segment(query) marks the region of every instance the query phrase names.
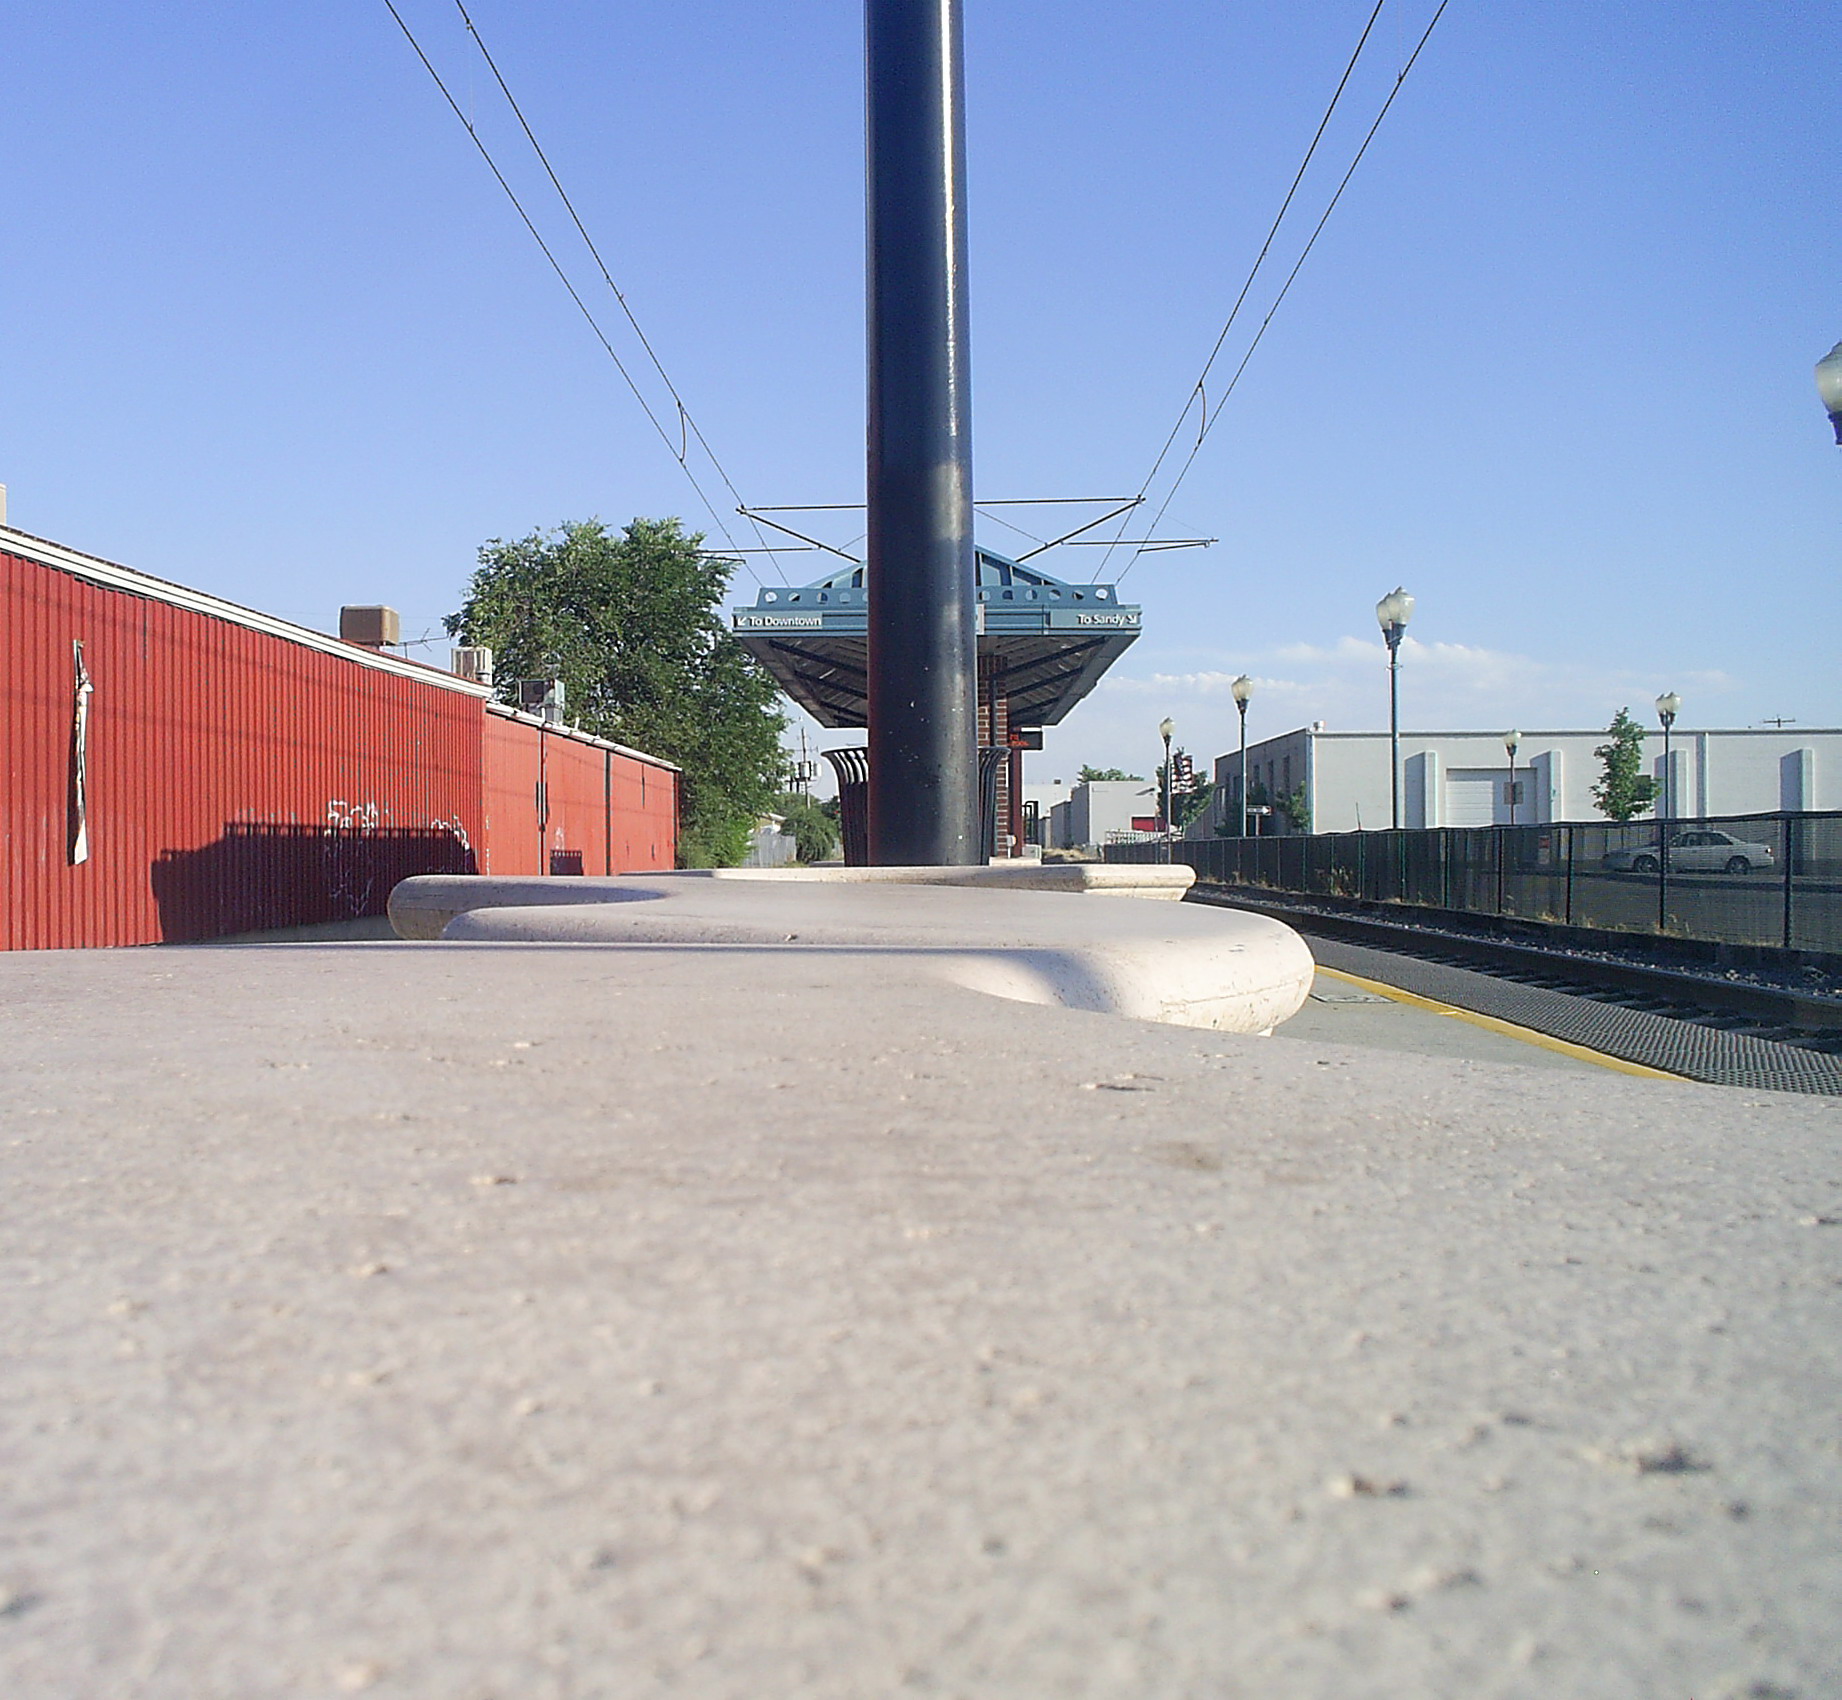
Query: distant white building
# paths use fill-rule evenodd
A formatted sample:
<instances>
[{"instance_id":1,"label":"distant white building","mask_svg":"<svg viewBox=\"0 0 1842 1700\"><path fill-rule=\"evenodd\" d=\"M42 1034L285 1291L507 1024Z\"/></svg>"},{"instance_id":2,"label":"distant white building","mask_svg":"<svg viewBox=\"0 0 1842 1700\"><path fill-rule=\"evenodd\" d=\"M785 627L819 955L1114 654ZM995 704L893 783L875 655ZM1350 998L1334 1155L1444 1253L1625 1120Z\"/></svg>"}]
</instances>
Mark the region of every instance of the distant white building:
<instances>
[{"instance_id":1,"label":"distant white building","mask_svg":"<svg viewBox=\"0 0 1842 1700\"><path fill-rule=\"evenodd\" d=\"M791 865L797 861L797 845L794 836L782 831L784 817L771 813L759 817L746 854L741 865L750 868L777 868Z\"/></svg>"},{"instance_id":2,"label":"distant white building","mask_svg":"<svg viewBox=\"0 0 1842 1700\"><path fill-rule=\"evenodd\" d=\"M1601 819L1590 795L1603 769L1593 750L1607 741L1606 731L1524 731L1515 759L1515 804L1510 799L1510 766L1501 732L1401 733L1403 827L1491 825L1517 823ZM1674 730L1667 787L1674 817L1689 818L1842 807L1842 729ZM1303 786L1313 832L1385 828L1391 824L1389 737L1386 732L1333 732L1312 726L1248 746L1249 793L1277 800ZM1188 828L1187 837L1211 837L1221 824L1239 825L1239 750L1216 758L1211 808ZM1649 727L1644 744L1644 769L1665 789L1662 732ZM1263 828L1286 830L1277 815Z\"/></svg>"},{"instance_id":3,"label":"distant white building","mask_svg":"<svg viewBox=\"0 0 1842 1700\"><path fill-rule=\"evenodd\" d=\"M1061 806L1065 812L1072 791L1070 783L1060 778L1045 782L1025 783L1023 790L1026 832L1029 842L1044 846L1056 847L1058 842L1051 834L1057 806Z\"/></svg>"},{"instance_id":4,"label":"distant white building","mask_svg":"<svg viewBox=\"0 0 1842 1700\"><path fill-rule=\"evenodd\" d=\"M1050 849L1099 846L1125 838L1150 834L1159 812L1158 785L1151 779L1117 781L1083 781L1071 786L1025 786L1026 807L1033 800L1044 824L1043 841Z\"/></svg>"}]
</instances>

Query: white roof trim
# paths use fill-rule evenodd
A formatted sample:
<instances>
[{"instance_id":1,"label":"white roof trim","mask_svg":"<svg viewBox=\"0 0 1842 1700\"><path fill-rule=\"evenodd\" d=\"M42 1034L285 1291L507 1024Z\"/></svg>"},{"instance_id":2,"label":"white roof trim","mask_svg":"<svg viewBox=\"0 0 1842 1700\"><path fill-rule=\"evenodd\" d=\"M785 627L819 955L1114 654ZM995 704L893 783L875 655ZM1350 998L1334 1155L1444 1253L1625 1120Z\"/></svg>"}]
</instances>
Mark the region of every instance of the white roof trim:
<instances>
[{"instance_id":1,"label":"white roof trim","mask_svg":"<svg viewBox=\"0 0 1842 1700\"><path fill-rule=\"evenodd\" d=\"M544 732L605 749L675 773L682 771L677 765L658 757L540 717L495 700L486 704L488 712L538 728Z\"/></svg>"},{"instance_id":2,"label":"white roof trim","mask_svg":"<svg viewBox=\"0 0 1842 1700\"><path fill-rule=\"evenodd\" d=\"M353 664L391 673L430 686L477 698L490 698L490 689L437 668L361 647L189 588L0 525L0 549L117 591L175 606L324 653Z\"/></svg>"}]
</instances>

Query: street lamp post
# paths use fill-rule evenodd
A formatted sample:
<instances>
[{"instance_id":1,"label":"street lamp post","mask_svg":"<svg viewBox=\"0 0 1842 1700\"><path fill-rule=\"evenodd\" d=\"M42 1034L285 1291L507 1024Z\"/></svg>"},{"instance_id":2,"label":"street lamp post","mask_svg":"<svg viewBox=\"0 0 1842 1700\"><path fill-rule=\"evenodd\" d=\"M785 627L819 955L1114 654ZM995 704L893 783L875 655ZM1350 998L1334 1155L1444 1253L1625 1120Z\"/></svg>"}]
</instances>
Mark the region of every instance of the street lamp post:
<instances>
[{"instance_id":1,"label":"street lamp post","mask_svg":"<svg viewBox=\"0 0 1842 1700\"><path fill-rule=\"evenodd\" d=\"M1508 756L1509 766L1509 788L1508 797L1510 816L1509 823L1512 827L1517 824L1516 757L1522 735L1519 730L1511 730L1504 735L1504 745Z\"/></svg>"},{"instance_id":2,"label":"street lamp post","mask_svg":"<svg viewBox=\"0 0 1842 1700\"><path fill-rule=\"evenodd\" d=\"M1672 691L1659 696L1656 700L1656 710L1663 730L1664 742L1662 801L1665 832L1676 816L1676 801L1673 770L1671 759L1671 730L1681 707L1681 697Z\"/></svg>"},{"instance_id":3,"label":"street lamp post","mask_svg":"<svg viewBox=\"0 0 1842 1700\"><path fill-rule=\"evenodd\" d=\"M1247 740L1246 726L1248 705L1254 690L1254 681L1244 674L1235 679L1231 688L1239 715L1240 731L1239 760L1239 837L1243 839L1248 835Z\"/></svg>"},{"instance_id":4,"label":"street lamp post","mask_svg":"<svg viewBox=\"0 0 1842 1700\"><path fill-rule=\"evenodd\" d=\"M1167 716L1160 723L1159 728L1164 750L1163 776L1164 859L1168 864L1172 859L1173 822L1172 818L1173 778L1171 756L1174 721Z\"/></svg>"},{"instance_id":5,"label":"street lamp post","mask_svg":"<svg viewBox=\"0 0 1842 1700\"><path fill-rule=\"evenodd\" d=\"M1837 444L1842 446L1842 343L1838 343L1816 366L1815 373L1818 391L1835 433Z\"/></svg>"},{"instance_id":6,"label":"street lamp post","mask_svg":"<svg viewBox=\"0 0 1842 1700\"><path fill-rule=\"evenodd\" d=\"M1667 892L1670 844L1676 812L1674 777L1670 748L1672 727L1681 707L1681 697L1672 691L1658 696L1655 704L1664 737L1662 815L1658 839L1659 882L1658 929L1660 933L1667 930Z\"/></svg>"},{"instance_id":7,"label":"street lamp post","mask_svg":"<svg viewBox=\"0 0 1842 1700\"><path fill-rule=\"evenodd\" d=\"M1399 744L1398 687L1398 654L1401 641L1415 605L1415 599L1399 586L1377 604L1376 613L1389 653L1390 707L1390 745L1392 826L1397 831L1401 825L1401 774Z\"/></svg>"}]
</instances>

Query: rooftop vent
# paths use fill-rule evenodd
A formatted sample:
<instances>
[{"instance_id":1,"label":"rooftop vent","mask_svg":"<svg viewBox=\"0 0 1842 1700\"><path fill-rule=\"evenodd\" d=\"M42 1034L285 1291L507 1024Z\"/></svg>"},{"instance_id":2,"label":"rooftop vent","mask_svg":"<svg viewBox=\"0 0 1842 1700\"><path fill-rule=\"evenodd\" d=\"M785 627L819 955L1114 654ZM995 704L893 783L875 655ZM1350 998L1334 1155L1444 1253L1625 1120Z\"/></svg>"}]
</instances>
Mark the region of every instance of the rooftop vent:
<instances>
[{"instance_id":1,"label":"rooftop vent","mask_svg":"<svg viewBox=\"0 0 1842 1700\"><path fill-rule=\"evenodd\" d=\"M456 676L479 685L490 687L493 682L493 649L481 646L455 647L451 652L451 670Z\"/></svg>"},{"instance_id":2,"label":"rooftop vent","mask_svg":"<svg viewBox=\"0 0 1842 1700\"><path fill-rule=\"evenodd\" d=\"M339 634L342 640L375 650L400 643L400 617L395 609L385 606L345 606L340 609Z\"/></svg>"},{"instance_id":3,"label":"rooftop vent","mask_svg":"<svg viewBox=\"0 0 1842 1700\"><path fill-rule=\"evenodd\" d=\"M563 719L565 692L564 682L559 678L522 679L516 682L517 703L520 709L554 724L560 724Z\"/></svg>"}]
</instances>

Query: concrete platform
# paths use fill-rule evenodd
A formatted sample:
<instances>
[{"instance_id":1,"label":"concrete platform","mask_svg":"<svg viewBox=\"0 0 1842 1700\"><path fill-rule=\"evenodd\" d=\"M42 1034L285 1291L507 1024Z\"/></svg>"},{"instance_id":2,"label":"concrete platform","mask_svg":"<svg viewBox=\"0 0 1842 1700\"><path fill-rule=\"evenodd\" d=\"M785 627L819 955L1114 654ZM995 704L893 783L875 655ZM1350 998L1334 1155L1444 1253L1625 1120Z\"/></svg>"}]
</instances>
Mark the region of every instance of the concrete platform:
<instances>
[{"instance_id":1,"label":"concrete platform","mask_svg":"<svg viewBox=\"0 0 1842 1700\"><path fill-rule=\"evenodd\" d=\"M1423 1056L1470 1060L1571 1073L1607 1069L1659 1080L1672 1077L1550 1039L1536 1032L1453 1008L1442 1008L1396 989L1318 967L1306 1004L1274 1032L1283 1040L1345 1045Z\"/></svg>"},{"instance_id":2,"label":"concrete platform","mask_svg":"<svg viewBox=\"0 0 1842 1700\"><path fill-rule=\"evenodd\" d=\"M1841 1172L1833 1101L1229 1035L989 998L838 951L380 943L0 956L0 1692L12 1700L373 1695L427 1700L967 1696L1284 1696L1288 1700L1710 1700L1842 1693Z\"/></svg>"}]
</instances>

